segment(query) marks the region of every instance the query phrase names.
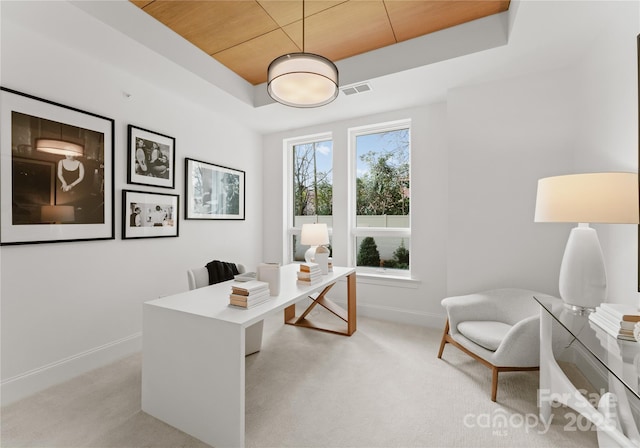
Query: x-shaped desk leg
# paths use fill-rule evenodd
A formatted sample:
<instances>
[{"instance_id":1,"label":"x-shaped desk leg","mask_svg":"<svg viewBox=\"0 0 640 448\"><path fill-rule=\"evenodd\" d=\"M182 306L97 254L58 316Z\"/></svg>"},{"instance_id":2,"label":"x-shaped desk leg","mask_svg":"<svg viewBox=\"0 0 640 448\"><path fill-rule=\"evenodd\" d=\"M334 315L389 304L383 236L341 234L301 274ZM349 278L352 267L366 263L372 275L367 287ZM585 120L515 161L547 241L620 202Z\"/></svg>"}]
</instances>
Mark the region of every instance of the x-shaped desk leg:
<instances>
[{"instance_id":1,"label":"x-shaped desk leg","mask_svg":"<svg viewBox=\"0 0 640 448\"><path fill-rule=\"evenodd\" d=\"M299 317L296 317L295 304L284 309L284 320L286 324L304 327L349 336L353 334L356 330L356 289L355 273L347 277L347 310L344 309L330 299L326 297L327 292L335 285L335 282L325 287L319 294L308 297L313 301L309 306ZM338 326L325 323L315 323L310 321L306 318L316 305L321 306L339 318L347 324L346 330Z\"/></svg>"}]
</instances>

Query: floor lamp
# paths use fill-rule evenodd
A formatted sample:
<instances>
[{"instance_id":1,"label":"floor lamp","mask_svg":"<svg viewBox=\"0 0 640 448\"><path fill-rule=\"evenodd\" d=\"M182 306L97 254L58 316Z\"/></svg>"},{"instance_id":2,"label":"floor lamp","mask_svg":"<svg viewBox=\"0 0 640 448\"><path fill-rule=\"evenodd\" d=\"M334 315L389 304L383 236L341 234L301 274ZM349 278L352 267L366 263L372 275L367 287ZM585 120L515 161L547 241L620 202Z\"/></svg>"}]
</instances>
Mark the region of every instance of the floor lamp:
<instances>
[{"instance_id":1,"label":"floor lamp","mask_svg":"<svg viewBox=\"0 0 640 448\"><path fill-rule=\"evenodd\" d=\"M638 174L634 173L611 172L609 173L590 173L543 178L538 181L535 215L535 222L578 222L578 226L572 229L566 246L560 270L559 283L560 294L567 307L578 311L591 310L606 300L607 294L606 272L603 255L596 231L588 223L618 223L639 224Z\"/></svg>"}]
</instances>

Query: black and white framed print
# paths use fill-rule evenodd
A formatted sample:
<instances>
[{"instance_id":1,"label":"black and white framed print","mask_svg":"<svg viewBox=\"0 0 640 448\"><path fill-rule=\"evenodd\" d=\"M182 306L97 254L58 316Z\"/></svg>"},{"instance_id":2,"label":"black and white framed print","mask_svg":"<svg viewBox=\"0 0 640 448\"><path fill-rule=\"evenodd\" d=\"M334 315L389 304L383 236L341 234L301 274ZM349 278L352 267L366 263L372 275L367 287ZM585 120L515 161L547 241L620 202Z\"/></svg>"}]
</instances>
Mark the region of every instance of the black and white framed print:
<instances>
[{"instance_id":1,"label":"black and white framed print","mask_svg":"<svg viewBox=\"0 0 640 448\"><path fill-rule=\"evenodd\" d=\"M245 220L245 175L244 171L186 158L185 163L185 219L236 220Z\"/></svg>"},{"instance_id":2,"label":"black and white framed print","mask_svg":"<svg viewBox=\"0 0 640 448\"><path fill-rule=\"evenodd\" d=\"M5 245L114 239L114 186L113 182L114 158L114 120L103 116L6 88L0 87L0 202L0 244Z\"/></svg>"},{"instance_id":3,"label":"black and white framed print","mask_svg":"<svg viewBox=\"0 0 640 448\"><path fill-rule=\"evenodd\" d=\"M170 237L178 237L178 230L179 220L178 216L179 204L179 196L174 194L166 194L137 191L123 190L122 198L123 208L123 218L122 239Z\"/></svg>"},{"instance_id":4,"label":"black and white framed print","mask_svg":"<svg viewBox=\"0 0 640 448\"><path fill-rule=\"evenodd\" d=\"M167 188L174 188L175 172L175 138L155 132L129 125L128 130L128 183L133 184L146 185Z\"/></svg>"}]
</instances>

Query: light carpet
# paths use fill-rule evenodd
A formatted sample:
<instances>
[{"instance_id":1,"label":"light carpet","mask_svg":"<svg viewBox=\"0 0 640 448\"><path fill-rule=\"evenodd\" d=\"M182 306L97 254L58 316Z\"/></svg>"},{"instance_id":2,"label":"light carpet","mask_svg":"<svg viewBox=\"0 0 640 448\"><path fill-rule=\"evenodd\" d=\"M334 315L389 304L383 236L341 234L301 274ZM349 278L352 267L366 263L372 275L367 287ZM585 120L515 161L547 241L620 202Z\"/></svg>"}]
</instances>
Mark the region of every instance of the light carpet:
<instances>
[{"instance_id":1,"label":"light carpet","mask_svg":"<svg viewBox=\"0 0 640 448\"><path fill-rule=\"evenodd\" d=\"M357 331L351 338L282 324L282 317L278 315L266 319L262 350L246 359L246 447L582 447L597 447L596 433L570 409L556 408L549 428L539 422L536 402L538 372L505 373L500 376L497 404L490 401L491 371L449 345L440 361L436 357L442 331L359 317ZM10 405L1 409L1 447L114 447L204 447L208 445L140 411L141 354L136 354ZM325 318L320 309L314 312L317 318Z\"/></svg>"}]
</instances>

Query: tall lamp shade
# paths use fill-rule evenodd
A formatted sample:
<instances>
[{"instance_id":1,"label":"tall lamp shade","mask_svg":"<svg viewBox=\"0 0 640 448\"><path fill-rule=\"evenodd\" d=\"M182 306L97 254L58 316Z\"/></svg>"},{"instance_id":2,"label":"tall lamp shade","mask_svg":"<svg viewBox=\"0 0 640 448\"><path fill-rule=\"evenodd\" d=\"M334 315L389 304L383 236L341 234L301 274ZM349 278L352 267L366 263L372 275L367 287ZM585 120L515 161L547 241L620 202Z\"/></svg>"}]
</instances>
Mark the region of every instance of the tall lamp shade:
<instances>
[{"instance_id":1,"label":"tall lamp shade","mask_svg":"<svg viewBox=\"0 0 640 448\"><path fill-rule=\"evenodd\" d=\"M538 180L535 216L535 222L578 222L578 226L572 229L564 253L560 270L559 283L560 295L568 307L580 310L594 308L606 300L607 294L606 272L602 250L595 229L589 227L589 223L638 224L639 216L638 177L637 173L610 172L606 173L590 173L549 177Z\"/></svg>"}]
</instances>

